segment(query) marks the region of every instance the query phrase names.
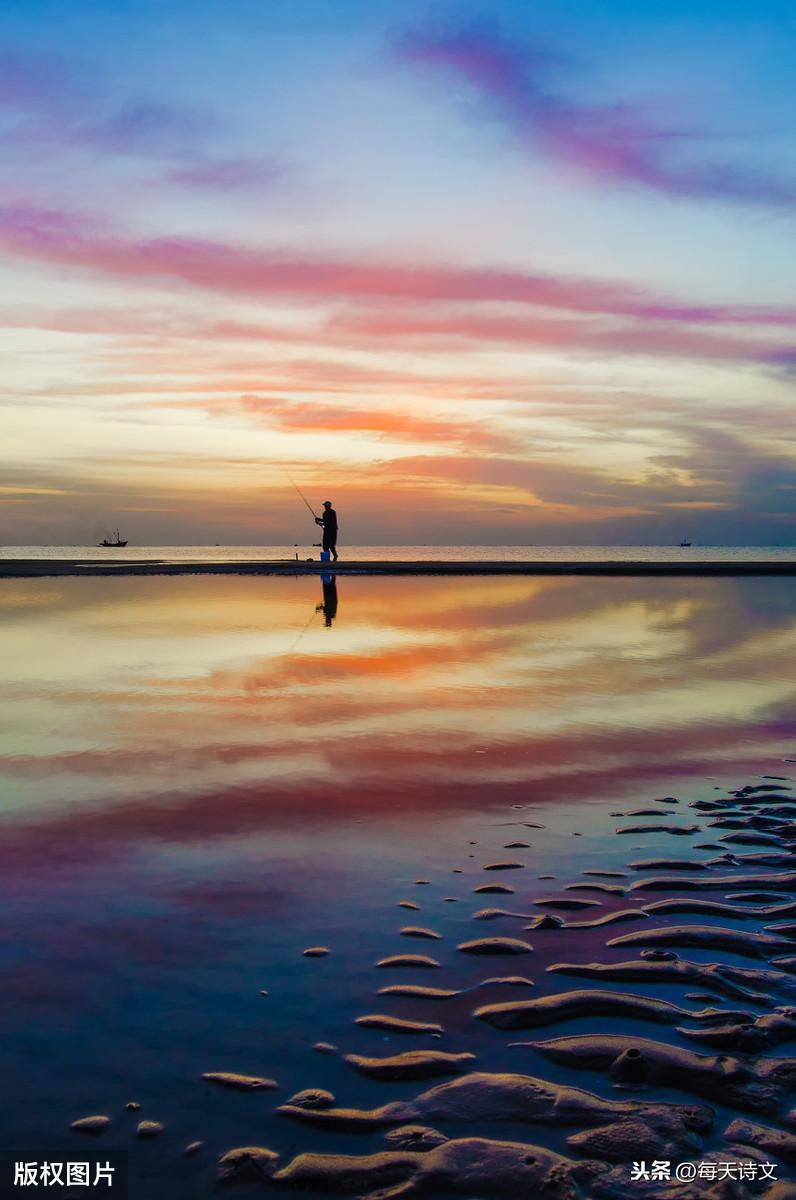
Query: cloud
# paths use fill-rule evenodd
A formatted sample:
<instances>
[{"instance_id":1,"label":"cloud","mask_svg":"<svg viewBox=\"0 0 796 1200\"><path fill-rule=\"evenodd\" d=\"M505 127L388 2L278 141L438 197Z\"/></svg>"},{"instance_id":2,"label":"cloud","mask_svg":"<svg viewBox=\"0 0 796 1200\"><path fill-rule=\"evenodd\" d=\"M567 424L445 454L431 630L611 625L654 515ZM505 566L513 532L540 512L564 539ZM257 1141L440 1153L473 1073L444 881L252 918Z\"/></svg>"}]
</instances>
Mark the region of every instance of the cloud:
<instances>
[{"instance_id":1,"label":"cloud","mask_svg":"<svg viewBox=\"0 0 796 1200\"><path fill-rule=\"evenodd\" d=\"M421 443L441 443L451 446L471 446L483 452L508 451L516 442L516 437L500 433L486 422L477 422L459 417L432 416L388 409L355 407L294 401L287 402L258 395L243 395L240 402L244 410L283 430L318 433L350 433L376 436L383 439Z\"/></svg>"},{"instance_id":2,"label":"cloud","mask_svg":"<svg viewBox=\"0 0 796 1200\"><path fill-rule=\"evenodd\" d=\"M279 182L285 174L285 167L275 159L238 157L203 160L196 163L176 168L168 173L167 179L176 184L201 190L237 191L266 186Z\"/></svg>"},{"instance_id":3,"label":"cloud","mask_svg":"<svg viewBox=\"0 0 796 1200\"><path fill-rule=\"evenodd\" d=\"M528 349L581 351L586 353L631 354L766 362L779 367L787 362L788 348L765 341L684 328L676 323L657 325L646 321L601 323L590 319L569 318L557 320L538 316L496 314L472 309L454 309L429 315L418 311L362 313L344 313L332 318L329 328L365 339L413 340L413 344L438 344L452 348L468 343L501 343Z\"/></svg>"},{"instance_id":4,"label":"cloud","mask_svg":"<svg viewBox=\"0 0 796 1200\"><path fill-rule=\"evenodd\" d=\"M374 304L366 307L355 301L324 316L282 324L230 317L220 320L169 307L149 309L125 307L0 310L0 329L20 328L131 339L132 371L158 367L163 391L171 390L167 376L197 372L202 354L203 389L218 390L215 378L220 370L234 380L225 390L250 392L302 387L343 391L365 387L421 389L426 396L434 392L462 398L493 397L521 386L520 376L473 363L466 372L452 373L446 363L439 374L433 356L505 348L511 352L574 353L592 358L637 356L765 365L787 375L793 362L790 347L772 338L770 329L755 335L756 323L737 331L687 327L684 323L618 318L602 314L554 316L528 312L527 306L495 309L487 305ZM388 367L380 357L386 344L393 351L412 352L417 365L413 369ZM324 358L274 360L274 348L280 346L331 352ZM257 356L246 362L217 357L234 344L251 342ZM368 354L368 361L346 362L331 355L354 352ZM202 342L202 351L177 352L180 341ZM107 365L108 379L124 364L115 350L113 364ZM269 357L265 370L260 355L267 345ZM69 237L68 221L58 231Z\"/></svg>"},{"instance_id":5,"label":"cloud","mask_svg":"<svg viewBox=\"0 0 796 1200\"><path fill-rule=\"evenodd\" d=\"M793 528L796 505L796 446L790 438L791 450L788 454L788 439L784 438L779 452L761 450L747 444L730 429L714 425L697 424L690 429L690 449L684 454L661 454L655 460L666 469L685 470L699 475L703 487L730 501L737 513L752 521L756 518L775 516Z\"/></svg>"},{"instance_id":6,"label":"cloud","mask_svg":"<svg viewBox=\"0 0 796 1200\"><path fill-rule=\"evenodd\" d=\"M49 111L59 104L63 104L68 96L77 96L78 91L72 74L60 57L40 53L34 54L9 47L0 47L0 105L4 110L27 111Z\"/></svg>"},{"instance_id":7,"label":"cloud","mask_svg":"<svg viewBox=\"0 0 796 1200\"><path fill-rule=\"evenodd\" d=\"M386 441L406 439L418 443L416 453L398 455L390 448L367 462L338 461L333 437L329 437L326 457L307 460L298 426L285 431L297 437L292 457L286 445L278 457L263 457L253 448L251 461L190 455L190 470L177 450L139 454L121 449L106 456L101 468L92 458L45 465L23 464L5 474L11 492L0 496L0 541L80 544L90 539L99 517L108 526L134 527L136 544L189 544L199 536L210 542L281 544L296 541L298 506L277 465L282 461L310 495L333 494L346 516L347 539L354 544L469 542L473 543L674 544L686 531L702 544L769 544L792 541L796 464L786 452L759 452L715 425L689 422L686 413L659 428L666 450L619 470L593 466L551 443L536 444L524 433L491 421L480 439L466 421L446 442L444 429L413 432L409 418L403 430L379 434L380 414L364 411L358 422ZM607 431L635 425L638 418L632 404L617 407ZM327 432L309 408L302 414L310 432ZM438 433L433 452L421 448ZM28 495L13 495L13 488L36 490Z\"/></svg>"},{"instance_id":8,"label":"cloud","mask_svg":"<svg viewBox=\"0 0 796 1200\"><path fill-rule=\"evenodd\" d=\"M175 154L192 147L213 129L213 123L208 114L148 97L131 97L118 101L112 98L100 80L87 78L87 72L58 56L4 47L0 52L0 110L6 119L0 139L6 145L23 144L28 150L56 145L66 149L87 148L110 154Z\"/></svg>"},{"instance_id":9,"label":"cloud","mask_svg":"<svg viewBox=\"0 0 796 1200\"><path fill-rule=\"evenodd\" d=\"M95 147L105 153L164 155L181 154L203 136L206 130L206 116L168 104L143 99L124 103L120 108L94 120L87 119L72 131L75 142Z\"/></svg>"},{"instance_id":10,"label":"cloud","mask_svg":"<svg viewBox=\"0 0 796 1200\"><path fill-rule=\"evenodd\" d=\"M0 246L20 257L83 269L119 278L177 282L215 291L250 296L287 295L303 299L400 300L423 304L442 301L529 304L581 313L591 312L655 320L711 323L796 324L796 309L789 307L685 304L613 281L498 268L460 267L448 264L408 264L295 253L287 250L251 247L215 240L178 237L136 238L113 232L83 216L40 206L9 204L0 207Z\"/></svg>"},{"instance_id":11,"label":"cloud","mask_svg":"<svg viewBox=\"0 0 796 1200\"><path fill-rule=\"evenodd\" d=\"M222 129L211 113L147 97L113 98L101 80L86 78L87 73L59 56L0 47L0 113L5 119L0 136L0 145L23 147L26 154L87 151L109 156L151 159L175 163L164 175L164 181L187 189L232 191L259 190L280 180L285 168L269 156L213 155L206 147Z\"/></svg>"},{"instance_id":12,"label":"cloud","mask_svg":"<svg viewBox=\"0 0 796 1200\"><path fill-rule=\"evenodd\" d=\"M389 472L391 486L432 494L436 488L448 494L447 504L473 504L476 524L502 518L506 531L537 515L531 507L555 528L579 521L583 525L614 521L620 542L636 534L640 540L655 543L655 533L681 527L683 505L695 510L691 519L720 544L743 528L745 541L759 544L761 531L777 542L792 533L794 500L796 496L796 460L786 445L779 452L755 449L717 423L700 422L684 414L659 425L671 445L680 442L680 448L659 454L621 473L607 466L594 467L556 452L545 455L515 437L515 447L498 454L484 451L419 454L382 465L382 472ZM609 419L610 440L615 441L614 431L638 421L631 402L626 408L618 401ZM499 514L499 491L504 491L506 509ZM664 543L672 538L662 533Z\"/></svg>"},{"instance_id":13,"label":"cloud","mask_svg":"<svg viewBox=\"0 0 796 1200\"><path fill-rule=\"evenodd\" d=\"M796 183L779 180L763 172L717 162L678 160L672 149L700 138L699 130L666 128L647 122L633 105L586 103L568 97L561 79L561 58L543 48L512 41L484 25L439 32L419 30L400 37L394 48L399 60L466 85L485 110L505 127L519 143L595 178L626 184L638 185L672 196L791 208L796 200Z\"/></svg>"}]
</instances>

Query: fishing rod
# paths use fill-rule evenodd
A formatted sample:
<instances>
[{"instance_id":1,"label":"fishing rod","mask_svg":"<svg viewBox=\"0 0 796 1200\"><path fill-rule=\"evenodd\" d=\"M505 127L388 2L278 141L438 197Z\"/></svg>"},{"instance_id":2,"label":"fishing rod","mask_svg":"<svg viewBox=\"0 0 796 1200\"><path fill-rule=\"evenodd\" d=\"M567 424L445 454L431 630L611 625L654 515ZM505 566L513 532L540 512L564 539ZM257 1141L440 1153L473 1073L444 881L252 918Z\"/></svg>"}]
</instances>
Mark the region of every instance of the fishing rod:
<instances>
[{"instance_id":1,"label":"fishing rod","mask_svg":"<svg viewBox=\"0 0 796 1200\"><path fill-rule=\"evenodd\" d=\"M285 472L287 478L311 514L317 520L318 516L309 503L304 494L289 474Z\"/></svg>"}]
</instances>

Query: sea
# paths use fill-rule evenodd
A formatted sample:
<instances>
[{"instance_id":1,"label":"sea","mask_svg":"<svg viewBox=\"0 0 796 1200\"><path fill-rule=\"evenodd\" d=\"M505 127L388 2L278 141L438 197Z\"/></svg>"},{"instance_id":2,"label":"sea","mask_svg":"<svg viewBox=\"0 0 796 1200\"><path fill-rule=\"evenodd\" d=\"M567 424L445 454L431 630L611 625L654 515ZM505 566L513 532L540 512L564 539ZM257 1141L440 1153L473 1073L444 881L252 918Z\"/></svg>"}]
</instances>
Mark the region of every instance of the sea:
<instances>
[{"instance_id":1,"label":"sea","mask_svg":"<svg viewBox=\"0 0 796 1200\"><path fill-rule=\"evenodd\" d=\"M338 548L341 558L359 561L434 561L587 562L620 561L666 562L761 561L781 562L796 560L796 546L719 546L625 545L611 546L559 545L539 546L517 545L347 545L343 543ZM316 557L319 552L311 544L276 545L191 545L187 546L133 545L117 549L93 546L0 546L0 558L112 560L114 556L136 561L157 559L169 562L251 562Z\"/></svg>"}]
</instances>

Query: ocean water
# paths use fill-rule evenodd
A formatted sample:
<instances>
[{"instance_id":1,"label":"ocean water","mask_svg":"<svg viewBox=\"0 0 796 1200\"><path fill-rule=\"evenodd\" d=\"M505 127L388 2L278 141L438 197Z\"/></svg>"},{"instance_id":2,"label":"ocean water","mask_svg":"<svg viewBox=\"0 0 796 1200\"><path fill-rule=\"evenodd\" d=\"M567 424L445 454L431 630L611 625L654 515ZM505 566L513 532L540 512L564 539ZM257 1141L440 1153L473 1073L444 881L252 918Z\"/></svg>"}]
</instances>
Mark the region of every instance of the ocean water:
<instances>
[{"instance_id":1,"label":"ocean water","mask_svg":"<svg viewBox=\"0 0 796 1200\"><path fill-rule=\"evenodd\" d=\"M708 561L793 561L796 557L796 548L789 546L609 546L444 546L430 545L350 546L342 542L339 547L341 558L360 561L394 561L409 560L432 561L573 561L577 562L610 561L699 562ZM74 558L103 561L160 559L166 561L230 562L317 557L319 551L310 544L263 546L130 546L116 550L94 546L0 546L0 558Z\"/></svg>"},{"instance_id":2,"label":"ocean water","mask_svg":"<svg viewBox=\"0 0 796 1200\"><path fill-rule=\"evenodd\" d=\"M545 971L555 961L628 957L605 946L614 931L523 931L528 920L477 921L475 911L494 902L529 916L594 867L633 874L629 861L667 856L700 861L722 852L721 833L687 805L796 771L796 587L791 579L346 577L324 587L316 577L132 577L0 580L0 890L5 930L0 946L3 998L4 1143L42 1147L54 1159L113 1149L129 1151L132 1200L210 1199L218 1156L234 1146L259 1144L288 1159L300 1151L366 1153L384 1148L383 1130L343 1131L303 1125L275 1114L274 1107L304 1087L328 1088L341 1104L368 1108L418 1093L437 1080L389 1083L361 1077L337 1054L319 1054L315 1042L375 1057L422 1046L474 1053L477 1069L522 1071L616 1097L606 1077L553 1065L471 1016L474 1006L517 997L517 989L481 982L488 977L527 975L534 996L579 983ZM621 813L675 796L680 806L656 805L669 822L699 821L701 833L673 838L666 831L617 836ZM531 1140L567 1153L566 1130L501 1122L464 1126L442 1122L443 1132ZM686 1042L677 1029L587 1015L538 1036L605 1031ZM533 954L482 960L457 951L460 942L488 933L531 939ZM442 1023L441 1037L408 1037L354 1023L372 1012ZM239 1094L204 1082L207 1070L273 1077L279 1090ZM379 995L384 985L409 981L463 990L448 1003ZM403 951L434 955L439 969L404 973L375 966L382 957ZM514 889L509 897L477 895L487 865L509 857L522 865L498 876ZM94 1112L112 1117L108 1131L89 1144L68 1129L71 1121ZM139 1117L164 1122L164 1135L148 1143L132 1136ZM442 940L413 942L399 933L407 923L430 926ZM589 916L640 900L597 893ZM688 985L664 984L656 994L685 1005ZM205 1146L195 1158L183 1158L182 1147L197 1139ZM718 1106L715 1140L734 1112ZM693 1099L673 1088L654 1091L657 1099ZM328 958L305 958L305 947L328 946ZM688 957L712 962L716 951L696 949ZM750 867L727 865L742 883ZM330 1193L322 1187L301 1193L318 1200Z\"/></svg>"}]
</instances>

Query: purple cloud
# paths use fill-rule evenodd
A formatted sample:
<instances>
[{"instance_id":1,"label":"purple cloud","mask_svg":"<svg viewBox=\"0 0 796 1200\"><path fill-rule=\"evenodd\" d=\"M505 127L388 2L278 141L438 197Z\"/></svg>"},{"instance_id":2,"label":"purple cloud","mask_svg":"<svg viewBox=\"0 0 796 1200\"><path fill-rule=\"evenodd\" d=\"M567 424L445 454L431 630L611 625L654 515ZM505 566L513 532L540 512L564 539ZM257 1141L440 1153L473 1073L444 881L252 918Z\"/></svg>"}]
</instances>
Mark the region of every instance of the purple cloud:
<instances>
[{"instance_id":1,"label":"purple cloud","mask_svg":"<svg viewBox=\"0 0 796 1200\"><path fill-rule=\"evenodd\" d=\"M125 104L96 122L86 121L80 131L85 140L111 152L124 154L142 152L180 153L203 136L207 126L207 118L189 110L162 103L145 100L136 100Z\"/></svg>"},{"instance_id":2,"label":"purple cloud","mask_svg":"<svg viewBox=\"0 0 796 1200\"><path fill-rule=\"evenodd\" d=\"M544 81L562 61L542 48L515 43L481 27L444 33L416 32L403 36L395 47L401 61L463 81L520 142L595 177L648 187L675 197L708 198L775 206L792 206L796 200L796 185L726 163L678 163L671 158L672 146L699 136L696 131L669 129L646 124L630 106L578 103Z\"/></svg>"},{"instance_id":3,"label":"purple cloud","mask_svg":"<svg viewBox=\"0 0 796 1200\"><path fill-rule=\"evenodd\" d=\"M53 103L62 100L65 92L71 90L72 82L61 60L51 56L25 54L9 48L0 48L0 104L4 109L19 110L37 110L49 108Z\"/></svg>"},{"instance_id":4,"label":"purple cloud","mask_svg":"<svg viewBox=\"0 0 796 1200\"><path fill-rule=\"evenodd\" d=\"M85 147L120 154L179 151L205 134L208 119L187 109L147 99L130 99L119 104L114 102L99 89L89 87L84 77L66 60L57 56L0 47L0 111L5 118L2 139L7 144L17 143L29 147L58 145L67 148Z\"/></svg>"},{"instance_id":5,"label":"purple cloud","mask_svg":"<svg viewBox=\"0 0 796 1200\"><path fill-rule=\"evenodd\" d=\"M285 167L274 159L238 157L202 161L192 165L181 166L171 171L168 176L169 181L183 186L200 189L230 191L236 191L267 186L279 182L285 174Z\"/></svg>"},{"instance_id":6,"label":"purple cloud","mask_svg":"<svg viewBox=\"0 0 796 1200\"><path fill-rule=\"evenodd\" d=\"M282 172L281 166L265 156L213 158L206 150L209 141L221 131L212 114L146 97L132 97L117 102L95 79L88 84L69 62L56 56L0 47L0 143L23 148L26 154L79 151L98 152L106 156L153 159L166 164L166 181L189 187L225 190L240 190L271 184Z\"/></svg>"}]
</instances>

